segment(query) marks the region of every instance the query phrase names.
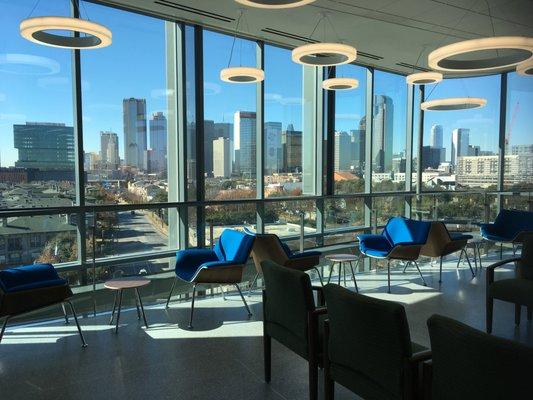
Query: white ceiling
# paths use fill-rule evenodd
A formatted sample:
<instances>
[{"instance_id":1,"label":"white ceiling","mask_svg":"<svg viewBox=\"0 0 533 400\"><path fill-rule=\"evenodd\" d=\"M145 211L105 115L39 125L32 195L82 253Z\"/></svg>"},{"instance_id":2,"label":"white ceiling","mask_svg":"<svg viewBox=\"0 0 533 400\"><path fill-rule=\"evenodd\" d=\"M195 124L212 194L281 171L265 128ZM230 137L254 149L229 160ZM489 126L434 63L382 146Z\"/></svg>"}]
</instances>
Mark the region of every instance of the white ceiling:
<instances>
[{"instance_id":1,"label":"white ceiling","mask_svg":"<svg viewBox=\"0 0 533 400\"><path fill-rule=\"evenodd\" d=\"M311 39L318 41L341 41L355 46L359 53L357 62L405 73L412 73L412 68L397 63L415 64L422 53L417 66L427 68L427 54L438 46L463 40L489 36L493 36L493 25L495 36L533 36L533 0L318 0L304 7L281 10L268 10L245 7L246 31L241 33L266 41L294 47L305 43L322 13L326 12L335 30L328 24L322 23ZM100 0L100 2L112 4L176 20L194 23L231 32L235 29L235 20L242 6L232 0ZM492 15L491 23L488 4Z\"/></svg>"}]
</instances>

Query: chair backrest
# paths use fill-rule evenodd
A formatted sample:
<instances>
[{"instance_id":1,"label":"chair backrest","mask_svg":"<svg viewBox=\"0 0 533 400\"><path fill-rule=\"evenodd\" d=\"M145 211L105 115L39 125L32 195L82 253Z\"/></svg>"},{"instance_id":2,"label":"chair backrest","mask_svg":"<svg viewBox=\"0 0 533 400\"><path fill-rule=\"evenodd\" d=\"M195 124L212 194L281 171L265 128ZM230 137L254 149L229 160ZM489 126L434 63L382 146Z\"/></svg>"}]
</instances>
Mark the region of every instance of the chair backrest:
<instances>
[{"instance_id":1,"label":"chair backrest","mask_svg":"<svg viewBox=\"0 0 533 400\"><path fill-rule=\"evenodd\" d=\"M519 277L525 279L533 280L533 234L530 234L524 237L522 247L521 254L521 258L517 265L518 268L517 271Z\"/></svg>"},{"instance_id":2,"label":"chair backrest","mask_svg":"<svg viewBox=\"0 0 533 400\"><path fill-rule=\"evenodd\" d=\"M449 233L444 223L439 221L435 221L430 223L431 224L426 243L422 247L420 253L421 255L429 257L438 257L442 255L447 244L451 242L451 238Z\"/></svg>"},{"instance_id":3,"label":"chair backrest","mask_svg":"<svg viewBox=\"0 0 533 400\"><path fill-rule=\"evenodd\" d=\"M271 324L274 325L273 329L284 334L286 338L284 344L290 346L291 343L303 342L307 343L308 333L308 312L314 310L315 308L310 278L306 273L296 270L287 268L268 260L261 262L265 283L266 300L264 306L264 321L267 325L267 329Z\"/></svg>"},{"instance_id":4,"label":"chair backrest","mask_svg":"<svg viewBox=\"0 0 533 400\"><path fill-rule=\"evenodd\" d=\"M245 264L250 254L254 240L254 236L235 230L229 229L225 229L222 233L214 249L221 261L235 262L237 264Z\"/></svg>"},{"instance_id":5,"label":"chair backrest","mask_svg":"<svg viewBox=\"0 0 533 400\"><path fill-rule=\"evenodd\" d=\"M426 242L431 224L430 222L424 221L419 221L402 217L392 217L387 223L384 229L383 233L394 247L399 244L422 245Z\"/></svg>"},{"instance_id":6,"label":"chair backrest","mask_svg":"<svg viewBox=\"0 0 533 400\"><path fill-rule=\"evenodd\" d=\"M529 231L533 232L533 212L510 209L502 209L498 215L494 222L494 228L504 237L512 239L519 233Z\"/></svg>"},{"instance_id":7,"label":"chair backrest","mask_svg":"<svg viewBox=\"0 0 533 400\"><path fill-rule=\"evenodd\" d=\"M430 336L433 362L432 387L432 400L479 399L487 400L506 399L523 399L531 396L531 376L533 369L533 348L513 341L492 336L449 318L433 314L427 321Z\"/></svg>"},{"instance_id":8,"label":"chair backrest","mask_svg":"<svg viewBox=\"0 0 533 400\"><path fill-rule=\"evenodd\" d=\"M280 265L285 265L289 258L286 251L283 247L282 243L276 235L272 234L261 234L256 236L252 250L252 256L257 272L261 273L261 263L266 260L272 261Z\"/></svg>"},{"instance_id":9,"label":"chair backrest","mask_svg":"<svg viewBox=\"0 0 533 400\"><path fill-rule=\"evenodd\" d=\"M358 294L340 286L328 283L324 288L324 292L328 313L330 328L330 334L328 344L328 350L330 363L338 365L349 371L352 381L357 383L357 394L364 398L402 398L404 389L404 371L406 359L412 355L410 336L406 314L403 305Z\"/></svg>"}]
</instances>

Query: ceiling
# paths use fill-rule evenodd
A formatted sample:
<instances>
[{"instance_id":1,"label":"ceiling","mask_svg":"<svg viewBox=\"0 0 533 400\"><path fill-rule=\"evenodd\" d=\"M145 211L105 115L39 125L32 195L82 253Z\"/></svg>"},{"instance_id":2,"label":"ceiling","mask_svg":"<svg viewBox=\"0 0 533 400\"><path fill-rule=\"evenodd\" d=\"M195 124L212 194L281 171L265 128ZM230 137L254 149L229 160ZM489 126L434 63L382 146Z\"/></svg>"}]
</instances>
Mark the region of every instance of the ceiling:
<instances>
[{"instance_id":1,"label":"ceiling","mask_svg":"<svg viewBox=\"0 0 533 400\"><path fill-rule=\"evenodd\" d=\"M411 73L414 65L421 68L427 68L427 54L439 46L463 40L491 36L533 36L533 0L318 0L304 7L280 10L268 10L245 7L231 0L99 0L99 2L112 4L170 19L193 23L233 33L240 8L245 10L246 30L239 33L269 42L295 47L310 41L341 41L355 46L358 52L357 62L403 73ZM326 13L330 23L322 23L310 39L310 35L322 14Z\"/></svg>"}]
</instances>

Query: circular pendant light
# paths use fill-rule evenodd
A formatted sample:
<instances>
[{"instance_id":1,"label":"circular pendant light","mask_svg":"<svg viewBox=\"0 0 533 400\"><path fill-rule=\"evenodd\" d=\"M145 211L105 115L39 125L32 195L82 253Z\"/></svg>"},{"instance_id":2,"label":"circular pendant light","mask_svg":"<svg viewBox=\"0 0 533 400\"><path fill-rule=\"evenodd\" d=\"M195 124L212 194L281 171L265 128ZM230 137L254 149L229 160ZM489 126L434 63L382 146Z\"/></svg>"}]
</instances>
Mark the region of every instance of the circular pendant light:
<instances>
[{"instance_id":1,"label":"circular pendant light","mask_svg":"<svg viewBox=\"0 0 533 400\"><path fill-rule=\"evenodd\" d=\"M516 71L519 75L528 76L533 76L533 61L529 61L529 62L522 63L517 66Z\"/></svg>"},{"instance_id":2,"label":"circular pendant light","mask_svg":"<svg viewBox=\"0 0 533 400\"><path fill-rule=\"evenodd\" d=\"M20 34L29 41L43 45L54 47L73 49L91 49L100 48L108 46L112 43L112 34L110 30L103 26L96 23L78 18L49 16L27 18L20 23ZM48 31L57 30L84 33L88 36L70 36L55 34Z\"/></svg>"},{"instance_id":3,"label":"circular pendant light","mask_svg":"<svg viewBox=\"0 0 533 400\"><path fill-rule=\"evenodd\" d=\"M316 0L235 0L236 2L247 6L259 8L270 9L278 9L293 8L303 6L311 3Z\"/></svg>"},{"instance_id":4,"label":"circular pendant light","mask_svg":"<svg viewBox=\"0 0 533 400\"><path fill-rule=\"evenodd\" d=\"M346 64L355 60L357 56L357 50L353 47L345 44L335 43L314 43L300 46L292 50L292 60L296 63L313 66L330 66Z\"/></svg>"},{"instance_id":5,"label":"circular pendant light","mask_svg":"<svg viewBox=\"0 0 533 400\"><path fill-rule=\"evenodd\" d=\"M484 72L496 71L513 67L525 61L533 59L533 38L509 36L503 37L490 37L486 38L469 40L455 43L441 47L431 52L428 56L428 66L434 70L461 73ZM463 60L451 59L455 56L471 54L477 52L487 50L515 50L513 54L507 55L499 55L489 58L482 58Z\"/></svg>"},{"instance_id":6,"label":"circular pendant light","mask_svg":"<svg viewBox=\"0 0 533 400\"><path fill-rule=\"evenodd\" d=\"M255 83L260 82L264 80L264 71L258 68L248 67L230 67L220 70L220 80L231 83Z\"/></svg>"},{"instance_id":7,"label":"circular pendant light","mask_svg":"<svg viewBox=\"0 0 533 400\"><path fill-rule=\"evenodd\" d=\"M443 74L436 72L423 72L419 73L414 73L406 76L406 80L407 84L418 85L435 84L443 80Z\"/></svg>"},{"instance_id":8,"label":"circular pendant light","mask_svg":"<svg viewBox=\"0 0 533 400\"><path fill-rule=\"evenodd\" d=\"M328 90L349 90L357 88L359 85L359 80L352 78L344 78L341 77L337 78L332 78L324 80L322 84L323 89Z\"/></svg>"},{"instance_id":9,"label":"circular pendant light","mask_svg":"<svg viewBox=\"0 0 533 400\"><path fill-rule=\"evenodd\" d=\"M421 109L425 111L444 111L461 110L479 108L485 106L488 100L481 98L473 98L467 97L465 98L449 98L437 99L428 101L421 103Z\"/></svg>"}]
</instances>

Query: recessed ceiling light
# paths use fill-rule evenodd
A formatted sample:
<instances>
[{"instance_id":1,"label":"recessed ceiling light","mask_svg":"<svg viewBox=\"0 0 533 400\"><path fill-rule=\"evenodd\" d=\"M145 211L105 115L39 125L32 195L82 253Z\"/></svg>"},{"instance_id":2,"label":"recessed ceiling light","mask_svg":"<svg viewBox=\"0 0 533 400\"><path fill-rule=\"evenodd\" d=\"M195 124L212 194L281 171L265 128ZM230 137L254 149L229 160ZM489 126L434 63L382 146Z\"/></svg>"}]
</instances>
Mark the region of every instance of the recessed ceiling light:
<instances>
[{"instance_id":1,"label":"recessed ceiling light","mask_svg":"<svg viewBox=\"0 0 533 400\"><path fill-rule=\"evenodd\" d=\"M434 72L423 72L421 73L416 73L406 76L406 80L407 84L416 85L434 84L442 81L443 77L442 73Z\"/></svg>"},{"instance_id":2,"label":"recessed ceiling light","mask_svg":"<svg viewBox=\"0 0 533 400\"><path fill-rule=\"evenodd\" d=\"M247 6L259 8L272 9L281 9L298 7L306 5L311 3L316 0L235 0L236 2Z\"/></svg>"},{"instance_id":3,"label":"recessed ceiling light","mask_svg":"<svg viewBox=\"0 0 533 400\"><path fill-rule=\"evenodd\" d=\"M490 37L486 38L469 40L455 43L441 47L431 52L428 56L428 64L431 69L441 71L461 73L486 72L497 71L511 68L525 61L533 59L533 38L525 37L505 36L503 37ZM452 58L459 55L465 55L487 50L514 50L513 54L501 54L488 58L463 59L461 60Z\"/></svg>"},{"instance_id":4,"label":"recessed ceiling light","mask_svg":"<svg viewBox=\"0 0 533 400\"><path fill-rule=\"evenodd\" d=\"M359 85L359 80L352 78L344 78L341 77L337 78L332 78L324 80L322 84L323 89L330 90L348 90L357 88Z\"/></svg>"},{"instance_id":5,"label":"recessed ceiling light","mask_svg":"<svg viewBox=\"0 0 533 400\"><path fill-rule=\"evenodd\" d=\"M248 67L230 67L220 70L220 80L231 83L255 83L260 82L264 80L264 71L258 68Z\"/></svg>"},{"instance_id":6,"label":"recessed ceiling light","mask_svg":"<svg viewBox=\"0 0 533 400\"><path fill-rule=\"evenodd\" d=\"M335 43L314 43L300 46L292 50L292 60L297 63L305 65L318 66L330 66L346 64L355 60L357 56L357 50L353 47L345 44Z\"/></svg>"},{"instance_id":7,"label":"recessed ceiling light","mask_svg":"<svg viewBox=\"0 0 533 400\"><path fill-rule=\"evenodd\" d=\"M437 99L421 103L421 109L425 111L444 111L463 110L468 109L479 108L485 106L488 100L481 98L473 98L467 97L465 98L449 98Z\"/></svg>"}]
</instances>

